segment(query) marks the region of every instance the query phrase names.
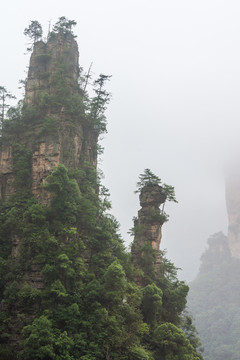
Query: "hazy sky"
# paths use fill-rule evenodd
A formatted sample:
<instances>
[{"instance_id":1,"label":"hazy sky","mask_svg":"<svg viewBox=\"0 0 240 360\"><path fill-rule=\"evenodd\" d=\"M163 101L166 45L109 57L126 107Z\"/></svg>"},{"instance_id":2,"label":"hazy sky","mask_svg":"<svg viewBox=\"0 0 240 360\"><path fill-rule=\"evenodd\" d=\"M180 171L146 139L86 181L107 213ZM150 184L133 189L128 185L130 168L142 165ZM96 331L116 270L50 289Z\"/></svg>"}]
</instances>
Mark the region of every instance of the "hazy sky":
<instances>
[{"instance_id":1,"label":"hazy sky","mask_svg":"<svg viewBox=\"0 0 240 360\"><path fill-rule=\"evenodd\" d=\"M179 204L167 205L166 210L170 215L170 220L163 228L162 249L167 249L168 257L179 267L184 268L181 277L191 279L198 269L200 256L206 247L207 238L212 234L221 230L226 233L227 226L223 166L225 157L238 137L240 110L240 54L239 45L240 23L240 1L224 0L120 0L87 0L49 1L12 0L1 3L0 44L1 52L0 85L5 86L13 93L21 96L17 81L24 78L29 55L24 55L28 43L22 32L32 20L37 20L42 24L46 35L50 20L53 25L61 15L76 20L78 24L75 31L80 50L80 65L87 69L92 61L96 77L100 73L113 75L108 87L112 94L112 100L107 111L108 123L108 133L102 142L105 150L99 165L105 174L104 184L110 189L114 213L121 225L122 234L128 245L131 240L127 232L132 226L132 217L136 215L139 208L138 197L133 194L139 174L148 167L165 182L174 186Z\"/></svg>"}]
</instances>

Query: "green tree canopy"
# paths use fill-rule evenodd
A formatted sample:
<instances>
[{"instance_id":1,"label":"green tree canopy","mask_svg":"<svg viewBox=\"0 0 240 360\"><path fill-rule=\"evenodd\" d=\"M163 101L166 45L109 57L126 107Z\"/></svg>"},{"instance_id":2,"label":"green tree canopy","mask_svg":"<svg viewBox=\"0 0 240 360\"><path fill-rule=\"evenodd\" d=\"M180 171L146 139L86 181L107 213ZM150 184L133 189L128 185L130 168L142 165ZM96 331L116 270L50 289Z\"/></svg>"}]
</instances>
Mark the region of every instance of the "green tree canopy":
<instances>
[{"instance_id":1,"label":"green tree canopy","mask_svg":"<svg viewBox=\"0 0 240 360\"><path fill-rule=\"evenodd\" d=\"M155 329L153 337L153 342L155 346L155 355L157 359L172 360L200 360L201 358L185 336L184 332L174 325L170 323L165 323L160 325Z\"/></svg>"},{"instance_id":2,"label":"green tree canopy","mask_svg":"<svg viewBox=\"0 0 240 360\"><path fill-rule=\"evenodd\" d=\"M16 97L12 95L12 94L7 91L6 87L0 86L0 110L1 128L3 123L7 109L11 106L6 102L10 99L16 99Z\"/></svg>"},{"instance_id":3,"label":"green tree canopy","mask_svg":"<svg viewBox=\"0 0 240 360\"><path fill-rule=\"evenodd\" d=\"M29 27L24 29L24 35L28 37L31 41L31 45L35 44L38 41L42 38L42 35L43 33L41 24L36 20L32 20L29 26ZM32 49L32 45L31 47L26 50L30 50L29 51Z\"/></svg>"},{"instance_id":4,"label":"green tree canopy","mask_svg":"<svg viewBox=\"0 0 240 360\"><path fill-rule=\"evenodd\" d=\"M57 33L60 33L65 34L69 33L73 34L72 29L78 23L74 20L70 20L68 19L64 16L61 16L53 27L53 31Z\"/></svg>"},{"instance_id":5,"label":"green tree canopy","mask_svg":"<svg viewBox=\"0 0 240 360\"><path fill-rule=\"evenodd\" d=\"M140 193L144 187L154 185L158 185L160 186L162 191L166 196L166 200L169 201L177 202L175 195L175 191L173 186L165 184L162 184L162 180L149 169L147 169L149 168L145 169L143 173L139 175L139 180L137 183L137 189L134 193Z\"/></svg>"},{"instance_id":6,"label":"green tree canopy","mask_svg":"<svg viewBox=\"0 0 240 360\"><path fill-rule=\"evenodd\" d=\"M197 360L186 335L181 329L181 315L186 303L188 287L177 279L174 265L166 266L163 256L159 257L159 270L155 271L152 266L156 253L150 243L141 249L145 254L140 269L135 265L120 236L118 222L108 212L110 205L106 188L102 187L94 165L83 161L96 150L89 146L92 138L95 146L97 136L106 130L105 109L111 95L104 89L109 76L101 74L94 84L94 95L90 97L78 88L77 79L72 86L69 82L68 70L72 67L64 56L57 59L55 71L50 74L40 71L39 80L43 75L50 78L50 89L40 90L33 103L24 104L22 110L11 111L11 118L4 122L2 143L11 149L14 180L10 178L14 191L7 199L0 202L0 360L102 360L169 360L172 355L174 360L178 354L181 360ZM48 144L61 144L63 152L59 159L66 165L60 164L53 169L49 165L51 159L47 158L47 151L39 155L47 159L45 170L52 173L43 180L37 196L32 193L33 167L33 158L42 140ZM60 33L61 46L68 51L74 22L62 16L54 26L54 31L50 36L57 37L56 32ZM146 184L159 185L162 181L147 168L140 180L140 188ZM42 32L37 22L33 22L25 32L34 43L40 39ZM76 133L81 134L82 144L77 155L73 149ZM165 190L167 199L172 202L171 189L161 186ZM144 285L137 280L142 276L145 280ZM149 216L156 217L155 212Z\"/></svg>"}]
</instances>

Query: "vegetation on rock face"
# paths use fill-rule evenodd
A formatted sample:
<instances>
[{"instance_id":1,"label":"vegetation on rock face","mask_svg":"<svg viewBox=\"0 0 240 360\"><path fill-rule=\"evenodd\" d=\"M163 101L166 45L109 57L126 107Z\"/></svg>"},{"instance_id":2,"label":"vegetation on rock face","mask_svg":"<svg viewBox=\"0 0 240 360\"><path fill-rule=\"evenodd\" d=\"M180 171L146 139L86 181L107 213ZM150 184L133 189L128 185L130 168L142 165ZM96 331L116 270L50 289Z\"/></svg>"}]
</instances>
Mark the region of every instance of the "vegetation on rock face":
<instances>
[{"instance_id":1,"label":"vegetation on rock face","mask_svg":"<svg viewBox=\"0 0 240 360\"><path fill-rule=\"evenodd\" d=\"M72 122L77 121L77 114L82 113L81 121L94 120L93 129L101 133L105 106L109 98L103 87L104 81L109 78L101 76L95 99L87 109L84 101L71 92L65 97L60 76L56 82L57 92L52 99L48 94L41 94L32 105L25 106L18 121L14 116L6 124L5 133L2 140L13 144L14 192L7 200L0 203L0 290L1 294L0 317L0 359L5 360L15 359L24 360L36 359L61 360L152 360L163 359L198 360L202 359L196 349L198 345L194 331L183 314L188 288L184 283L178 280L175 267L162 254L162 270L157 278L151 278L147 258L140 270L146 274L147 282L145 287L138 286L135 281L137 272L119 234L118 223L108 212L110 205L106 189L101 185L95 169L91 164L82 162L77 168L68 169L62 164L58 165L42 185L42 190L49 195L49 202L43 205L31 192L31 148L24 143L23 130L20 138L16 132L19 121L24 130L29 130L29 125L42 118L45 125L45 135L54 130L47 120L52 124L53 118L49 119L48 110L64 105L71 116ZM73 24L61 18L57 25L69 30ZM37 141L39 135L34 134L31 142ZM54 126L59 126L57 116L54 120Z\"/></svg>"},{"instance_id":2,"label":"vegetation on rock face","mask_svg":"<svg viewBox=\"0 0 240 360\"><path fill-rule=\"evenodd\" d=\"M156 175L149 169L148 168L144 170L144 173L139 175L139 180L137 183L137 189L134 193L141 193L141 192L144 187L158 185L161 187L162 193L166 196L166 200L171 201L177 203L174 187L170 185L165 184L161 185L162 182L160 178Z\"/></svg>"},{"instance_id":3,"label":"vegetation on rock face","mask_svg":"<svg viewBox=\"0 0 240 360\"><path fill-rule=\"evenodd\" d=\"M0 86L0 128L2 128L5 117L5 115L10 105L6 102L10 99L15 99L15 96L8 92L6 88L2 86Z\"/></svg>"},{"instance_id":4,"label":"vegetation on rock face","mask_svg":"<svg viewBox=\"0 0 240 360\"><path fill-rule=\"evenodd\" d=\"M196 324L204 347L204 359L209 360L235 360L239 359L240 343L240 331L239 327L240 319L240 312L239 308L240 300L240 290L239 286L240 274L240 260L232 258L229 250L227 238L221 233L217 233L208 240L209 247L202 256L202 262L198 276L190 285L190 292L188 302L190 309L196 320Z\"/></svg>"},{"instance_id":5,"label":"vegetation on rock face","mask_svg":"<svg viewBox=\"0 0 240 360\"><path fill-rule=\"evenodd\" d=\"M70 33L70 34L74 35L72 29L77 24L75 20L70 20L68 19L64 16L63 16L59 18L57 22L54 26L53 28L53 32L58 33L66 34Z\"/></svg>"},{"instance_id":6,"label":"vegetation on rock face","mask_svg":"<svg viewBox=\"0 0 240 360\"><path fill-rule=\"evenodd\" d=\"M42 38L43 30L42 32L42 27L39 22L35 20L36 21L31 21L31 22L28 28L25 28L24 33L24 35L30 38L31 42L31 47L26 50L31 51L34 44Z\"/></svg>"},{"instance_id":7,"label":"vegetation on rock face","mask_svg":"<svg viewBox=\"0 0 240 360\"><path fill-rule=\"evenodd\" d=\"M137 183L137 190L133 193L139 193L141 198L145 193L154 193L154 196L156 196L156 203L159 203L160 212L158 208L149 206L149 207L145 212L145 222L150 223L161 222L162 224L168 221L169 215L165 211L165 205L167 201L178 203L177 202L175 194L175 190L173 186L162 183L161 179L156 175L155 175L150 169L146 168L143 173L139 175L139 180ZM139 230L139 225L143 224L139 224L129 231L132 235L136 234Z\"/></svg>"},{"instance_id":8,"label":"vegetation on rock face","mask_svg":"<svg viewBox=\"0 0 240 360\"><path fill-rule=\"evenodd\" d=\"M134 281L135 274L129 255L125 250L121 239L118 234L118 227L116 221L102 210L104 206L97 194L92 191L94 174L88 167L81 169L78 177L72 177L64 166L60 165L48 178L44 188L53 194L51 202L48 206L40 205L34 197L17 200L11 199L2 205L1 218L1 238L9 240L1 243L1 290L3 298L2 305L2 344L0 348L1 359L13 359L8 341L13 330L18 330L20 335L19 350L19 359L133 359L158 359L161 353L163 360L181 353L181 359L201 359L194 347L180 328L182 323L181 315L186 303L187 285L177 280L175 267L163 258L163 272L155 282L151 281L143 288L139 288ZM13 229L15 235L21 238L17 257L14 263L9 256L11 249L9 229ZM29 280L29 274L36 274L36 268L41 275L41 285L39 290Z\"/></svg>"}]
</instances>

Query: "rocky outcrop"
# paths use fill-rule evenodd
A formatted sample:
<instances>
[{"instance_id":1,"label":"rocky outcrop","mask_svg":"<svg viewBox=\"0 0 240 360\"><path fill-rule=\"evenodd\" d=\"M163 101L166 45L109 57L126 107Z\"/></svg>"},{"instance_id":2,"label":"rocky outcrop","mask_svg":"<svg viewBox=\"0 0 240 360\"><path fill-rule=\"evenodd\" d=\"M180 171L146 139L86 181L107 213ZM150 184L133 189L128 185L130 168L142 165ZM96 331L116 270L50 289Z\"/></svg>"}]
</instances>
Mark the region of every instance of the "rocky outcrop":
<instances>
[{"instance_id":1,"label":"rocky outcrop","mask_svg":"<svg viewBox=\"0 0 240 360\"><path fill-rule=\"evenodd\" d=\"M79 66L78 60L79 56L78 47L73 35L70 33L60 34L52 34L47 43L40 41L35 44L31 55L28 76L26 83L24 104L21 118L11 127L7 123L3 130L0 146L0 191L1 199L5 201L17 190L16 179L22 170L22 161L19 157L25 150L28 155L26 162L28 173L31 178L27 182L28 190L43 204L49 204L50 194L43 190L41 186L56 167L60 164L64 164L68 170L80 169L86 161L96 168L97 164L97 134L89 122L85 114L81 91L78 84ZM29 261L28 269L23 275L22 281L39 290L44 287L39 266ZM12 257L13 263L18 263L21 246L21 238L13 228L11 232L12 244ZM16 153L16 149L21 149L22 153ZM20 161L16 167L16 161Z\"/></svg>"},{"instance_id":2,"label":"rocky outcrop","mask_svg":"<svg viewBox=\"0 0 240 360\"><path fill-rule=\"evenodd\" d=\"M154 267L156 272L158 272L160 267L160 246L162 235L162 225L164 221L164 216L161 212L159 208L161 204L165 203L166 199L166 195L162 191L161 186L157 185L146 185L141 191L139 196L141 208L138 212L138 218L135 219L134 224L134 240L132 246L132 255L133 261L136 265L141 267L141 261L144 256L146 252L146 248L150 245L152 249L156 251L155 256Z\"/></svg>"},{"instance_id":3,"label":"rocky outcrop","mask_svg":"<svg viewBox=\"0 0 240 360\"><path fill-rule=\"evenodd\" d=\"M78 61L79 55L77 44L72 33L60 34L52 34L47 43L40 41L35 44L30 60L24 103L23 113L25 121L20 132L14 135L16 140L7 140L6 132L2 134L5 139L0 148L0 196L5 201L15 190L13 184L14 176L12 153L14 141L22 144L32 151L32 182L32 193L44 203L48 200L41 189L41 185L47 177L60 162L70 169L80 168L82 163L87 162L96 167L97 163L97 140L98 136L86 119L84 113L81 92L78 85L79 65Z\"/></svg>"},{"instance_id":4,"label":"rocky outcrop","mask_svg":"<svg viewBox=\"0 0 240 360\"><path fill-rule=\"evenodd\" d=\"M79 58L78 46L72 34L63 34L52 34L47 43L40 41L35 43L30 60L27 82L26 83L26 91L25 100L28 105L34 105L38 101L40 96L55 94L58 90L57 87L58 85L54 78L54 77L57 72L61 72L64 78L65 84L73 94L77 92L78 88Z\"/></svg>"},{"instance_id":5,"label":"rocky outcrop","mask_svg":"<svg viewBox=\"0 0 240 360\"><path fill-rule=\"evenodd\" d=\"M13 187L11 186L14 179L13 171L12 152L12 146L10 145L2 144L1 150L0 153L0 187L1 191L0 194L2 199L4 200L8 198L14 191Z\"/></svg>"},{"instance_id":6,"label":"rocky outcrop","mask_svg":"<svg viewBox=\"0 0 240 360\"><path fill-rule=\"evenodd\" d=\"M71 33L53 33L46 43L40 41L35 44L32 52L25 90L24 104L22 110L22 114L4 123L0 140L0 196L3 201L8 200L10 196L16 193L16 198L12 199L17 208L23 206L18 219L20 223L26 221L24 208L26 200L37 202L31 197L37 198L42 205L49 204L51 196L42 187L47 178L59 164L64 164L69 171L74 170L77 175L86 163L96 168L97 164L97 147L98 133L88 116L83 98L83 93L78 86L79 66L78 60L79 56L77 43ZM21 226L17 227L9 225L8 235L11 246L12 269L19 269L17 279L16 291L23 288L31 291L36 295L46 288L46 284L43 280L42 270L44 265L44 261L36 260L35 253L41 251L36 243L45 240L45 236L30 231L27 236ZM16 355L12 358L17 358L18 346L22 329L36 314L39 306L33 302L28 307L23 309L23 303L18 299L12 306L9 327L10 338L7 340ZM62 235L61 239L62 243L69 238ZM25 314L24 319L20 317L21 312ZM80 181L76 174L76 181ZM28 254L25 259L23 255Z\"/></svg>"}]
</instances>

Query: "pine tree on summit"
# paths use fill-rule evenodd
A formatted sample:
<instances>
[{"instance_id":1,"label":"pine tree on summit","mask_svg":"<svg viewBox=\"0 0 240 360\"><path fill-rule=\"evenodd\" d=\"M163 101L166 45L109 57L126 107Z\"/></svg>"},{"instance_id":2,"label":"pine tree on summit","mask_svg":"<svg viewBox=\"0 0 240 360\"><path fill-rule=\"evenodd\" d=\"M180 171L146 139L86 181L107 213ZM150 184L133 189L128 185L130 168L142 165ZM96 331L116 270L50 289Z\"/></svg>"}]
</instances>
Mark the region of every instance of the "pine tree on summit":
<instances>
[{"instance_id":1,"label":"pine tree on summit","mask_svg":"<svg viewBox=\"0 0 240 360\"><path fill-rule=\"evenodd\" d=\"M34 20L30 23L29 27L24 29L24 35L28 37L31 41L31 47L27 48L28 51L31 51L34 44L41 39L43 34L42 27L38 21Z\"/></svg>"},{"instance_id":2,"label":"pine tree on summit","mask_svg":"<svg viewBox=\"0 0 240 360\"><path fill-rule=\"evenodd\" d=\"M66 16L61 16L63 17L60 17L56 24L55 24L53 28L53 32L58 33L65 34L69 33L73 35L74 35L72 29L77 24L75 20L70 20L65 17Z\"/></svg>"}]
</instances>

